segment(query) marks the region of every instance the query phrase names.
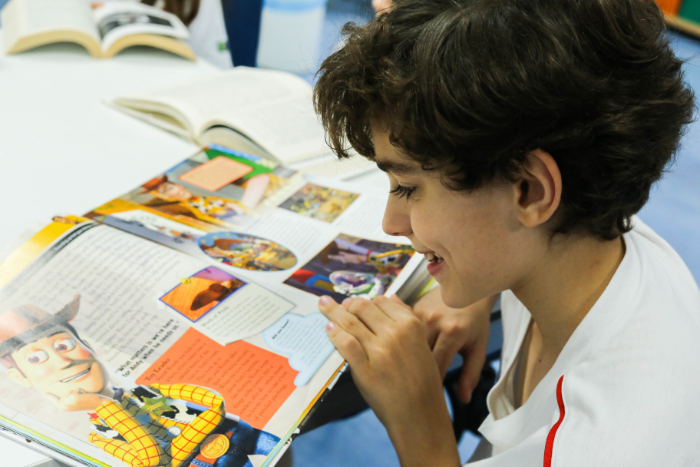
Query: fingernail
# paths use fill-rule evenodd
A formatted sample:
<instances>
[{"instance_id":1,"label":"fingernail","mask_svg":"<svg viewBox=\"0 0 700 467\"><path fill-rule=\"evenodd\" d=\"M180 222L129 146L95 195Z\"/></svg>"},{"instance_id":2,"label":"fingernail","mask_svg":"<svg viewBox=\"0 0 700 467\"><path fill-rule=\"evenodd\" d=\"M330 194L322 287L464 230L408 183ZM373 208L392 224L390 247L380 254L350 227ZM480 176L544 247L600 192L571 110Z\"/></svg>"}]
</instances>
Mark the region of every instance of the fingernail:
<instances>
[{"instance_id":1,"label":"fingernail","mask_svg":"<svg viewBox=\"0 0 700 467\"><path fill-rule=\"evenodd\" d=\"M332 332L336 327L337 326L335 322L329 321L326 325L326 331L328 332Z\"/></svg>"},{"instance_id":2,"label":"fingernail","mask_svg":"<svg viewBox=\"0 0 700 467\"><path fill-rule=\"evenodd\" d=\"M345 306L347 306L350 302L352 300L349 296L348 298L346 298L342 301L342 305Z\"/></svg>"},{"instance_id":3,"label":"fingernail","mask_svg":"<svg viewBox=\"0 0 700 467\"><path fill-rule=\"evenodd\" d=\"M333 299L331 297L327 296L322 296L319 301L320 305L325 306L327 306L333 303Z\"/></svg>"}]
</instances>

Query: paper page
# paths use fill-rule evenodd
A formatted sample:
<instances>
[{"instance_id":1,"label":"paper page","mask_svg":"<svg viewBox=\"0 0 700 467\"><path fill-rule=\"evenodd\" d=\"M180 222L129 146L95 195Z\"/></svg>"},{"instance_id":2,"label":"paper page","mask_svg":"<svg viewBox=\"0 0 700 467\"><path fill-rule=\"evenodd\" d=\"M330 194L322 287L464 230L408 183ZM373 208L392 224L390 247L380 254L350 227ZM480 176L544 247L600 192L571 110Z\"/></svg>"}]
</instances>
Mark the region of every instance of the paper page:
<instances>
[{"instance_id":1,"label":"paper page","mask_svg":"<svg viewBox=\"0 0 700 467\"><path fill-rule=\"evenodd\" d=\"M92 17L92 13L88 2L84 0L12 0L13 8L16 8L16 29L20 36L34 35L59 30L73 30L82 32L92 37L100 43L100 37Z\"/></svg>"},{"instance_id":2,"label":"paper page","mask_svg":"<svg viewBox=\"0 0 700 467\"><path fill-rule=\"evenodd\" d=\"M224 124L232 127L257 143L282 163L287 164L332 153L325 141L325 134L312 105L311 91L303 94L290 97L282 101L271 102L261 101L258 106L241 109L230 108L226 113L214 116L203 125L206 127Z\"/></svg>"},{"instance_id":3,"label":"paper page","mask_svg":"<svg viewBox=\"0 0 700 467\"><path fill-rule=\"evenodd\" d=\"M172 37L185 40L189 38L189 32L186 26L174 15L153 7L136 2L115 1L104 3L97 7L93 11L94 22L102 39L102 51L108 50L117 40L129 35L142 34L154 34Z\"/></svg>"},{"instance_id":4,"label":"paper page","mask_svg":"<svg viewBox=\"0 0 700 467\"><path fill-rule=\"evenodd\" d=\"M267 433L265 446L242 444L223 447L222 452L244 449L267 457L275 443L281 445L343 362L325 336L325 318L310 305L315 301L303 295L290 310L292 292L282 299L281 286L266 289L213 266L202 266L200 261L154 243L81 218L66 216L57 219L0 264L0 327L7 326L2 334L15 333L19 340L11 354L13 362L23 369L0 374L0 414L16 423L108 465L117 467L127 465L97 447L112 430L104 415L95 416L95 411L107 402L124 406L129 401L168 405L171 409L155 412L156 416L168 417L174 412L179 422L188 424L212 403L183 400L180 393L220 395L225 404L226 417L210 436L225 436L243 422ZM255 309L254 321L267 320L266 314L275 317L269 326L238 320L235 327L256 327L263 332L224 346L201 331L197 324L238 300L234 308L247 307ZM150 433L167 446L177 434L154 431ZM51 365L35 370L33 366L59 357L70 364ZM17 323L27 322L35 331L23 334ZM226 310L226 319L234 319L239 310ZM204 443L196 449L215 449ZM143 423L134 415L132 423Z\"/></svg>"},{"instance_id":5,"label":"paper page","mask_svg":"<svg viewBox=\"0 0 700 467\"><path fill-rule=\"evenodd\" d=\"M155 102L171 107L186 117L199 136L216 121L227 123L230 117L239 113L247 115L257 115L256 119L260 120L260 114L254 110L262 105L266 106L267 118L274 119L276 113L289 116L289 108L294 108L296 99L306 100L310 94L310 86L303 79L288 73L270 70L254 69L243 67L237 67L206 78L114 99L115 104L129 106L136 105L140 102ZM310 114L300 114L300 118L304 118L303 122L308 122ZM265 145L266 141L255 139L258 144ZM308 110L311 104L310 98L304 108ZM277 105L283 106L280 111L274 110ZM252 128L254 132L258 124L253 124ZM286 104L287 99L293 104Z\"/></svg>"}]
</instances>

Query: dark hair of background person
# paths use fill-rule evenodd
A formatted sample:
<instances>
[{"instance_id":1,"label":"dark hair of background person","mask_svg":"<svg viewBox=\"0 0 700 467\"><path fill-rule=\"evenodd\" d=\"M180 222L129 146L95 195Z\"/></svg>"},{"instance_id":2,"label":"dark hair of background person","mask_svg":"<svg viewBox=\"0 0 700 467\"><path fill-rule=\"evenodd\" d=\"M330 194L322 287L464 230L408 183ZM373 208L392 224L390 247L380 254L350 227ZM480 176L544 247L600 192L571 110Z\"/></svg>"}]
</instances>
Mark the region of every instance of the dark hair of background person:
<instances>
[{"instance_id":1,"label":"dark hair of background person","mask_svg":"<svg viewBox=\"0 0 700 467\"><path fill-rule=\"evenodd\" d=\"M175 14L184 24L188 26L196 16L199 10L200 4L200 0L164 0L164 10L171 13ZM141 0L142 3L153 6L159 0Z\"/></svg>"},{"instance_id":2,"label":"dark hair of background person","mask_svg":"<svg viewBox=\"0 0 700 467\"><path fill-rule=\"evenodd\" d=\"M382 125L389 131L392 144L427 170L439 170L447 187L457 190L474 190L497 180L511 180L530 151L540 148L554 156L563 178L561 205L555 217L554 233L579 232L610 240L631 229L630 219L648 200L651 185L659 179L678 148L684 127L693 118L693 91L684 83L681 63L669 46L662 14L653 0L404 0L365 26L345 25L345 45L322 62L313 100L326 130L329 143L339 157L347 157L349 146L371 160L374 156L370 123Z\"/></svg>"}]
</instances>

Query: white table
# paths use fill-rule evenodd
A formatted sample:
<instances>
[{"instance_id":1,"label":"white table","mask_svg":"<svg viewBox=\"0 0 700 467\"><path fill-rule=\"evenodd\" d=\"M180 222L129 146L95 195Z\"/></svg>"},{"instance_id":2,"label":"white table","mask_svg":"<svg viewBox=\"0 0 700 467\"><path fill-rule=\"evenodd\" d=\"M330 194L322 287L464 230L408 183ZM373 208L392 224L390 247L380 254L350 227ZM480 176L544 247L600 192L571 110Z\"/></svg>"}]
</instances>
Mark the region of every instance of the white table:
<instances>
[{"instance_id":1,"label":"white table","mask_svg":"<svg viewBox=\"0 0 700 467\"><path fill-rule=\"evenodd\" d=\"M112 59L93 59L81 47L68 44L58 44L11 56L0 55L0 189L1 209L0 249L6 246L27 227L58 213L81 214L119 195L195 152L196 146L112 109L102 104L101 99L217 73L217 68L203 61L193 62L153 49L130 49Z\"/></svg>"}]
</instances>

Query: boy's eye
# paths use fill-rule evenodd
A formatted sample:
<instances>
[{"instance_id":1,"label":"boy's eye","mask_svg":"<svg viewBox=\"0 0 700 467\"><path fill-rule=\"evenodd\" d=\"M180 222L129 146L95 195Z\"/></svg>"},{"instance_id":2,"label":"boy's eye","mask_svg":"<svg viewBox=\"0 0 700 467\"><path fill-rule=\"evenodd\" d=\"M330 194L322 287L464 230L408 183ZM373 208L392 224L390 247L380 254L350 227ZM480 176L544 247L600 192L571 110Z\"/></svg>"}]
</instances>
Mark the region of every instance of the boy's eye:
<instances>
[{"instance_id":1,"label":"boy's eye","mask_svg":"<svg viewBox=\"0 0 700 467\"><path fill-rule=\"evenodd\" d=\"M399 198L406 197L407 200L412 196L416 189L416 187L406 187L401 185L397 185L392 189L391 189L390 193L399 197Z\"/></svg>"},{"instance_id":2,"label":"boy's eye","mask_svg":"<svg viewBox=\"0 0 700 467\"><path fill-rule=\"evenodd\" d=\"M54 343L54 349L59 352L64 352L69 351L75 348L75 341L69 338Z\"/></svg>"},{"instance_id":3,"label":"boy's eye","mask_svg":"<svg viewBox=\"0 0 700 467\"><path fill-rule=\"evenodd\" d=\"M44 351L37 351L30 354L26 357L26 361L31 364L37 364L45 362L48 358L48 354Z\"/></svg>"}]
</instances>

